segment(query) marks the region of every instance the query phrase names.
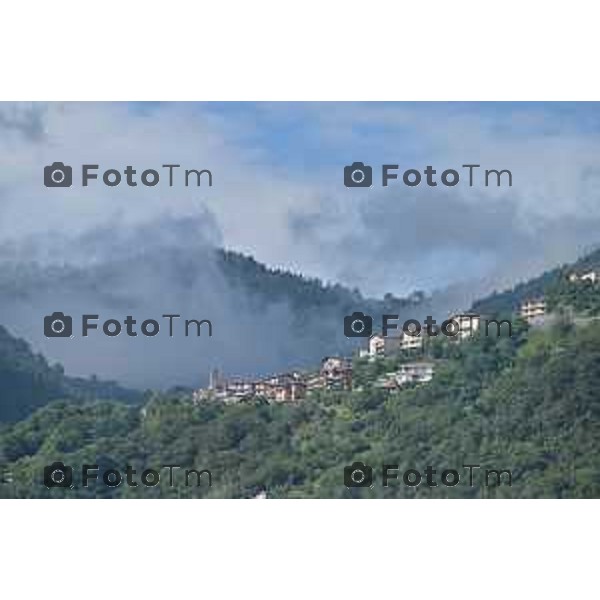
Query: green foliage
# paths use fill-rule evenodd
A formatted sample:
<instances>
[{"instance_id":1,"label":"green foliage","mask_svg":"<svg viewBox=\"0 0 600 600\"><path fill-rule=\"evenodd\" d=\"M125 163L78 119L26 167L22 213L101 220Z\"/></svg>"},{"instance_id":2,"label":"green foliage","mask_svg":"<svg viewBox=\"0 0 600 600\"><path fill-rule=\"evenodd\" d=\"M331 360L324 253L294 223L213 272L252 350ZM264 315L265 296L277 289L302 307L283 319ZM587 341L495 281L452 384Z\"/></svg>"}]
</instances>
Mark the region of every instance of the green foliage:
<instances>
[{"instance_id":1,"label":"green foliage","mask_svg":"<svg viewBox=\"0 0 600 600\"><path fill-rule=\"evenodd\" d=\"M366 298L356 289L351 290L339 284L325 284L317 278L309 278L297 273L276 269L271 269L252 258L232 251L217 250L218 268L230 285L234 286L243 296L256 303L258 308L264 308L265 304L276 304L284 301L291 306L301 323L301 316L316 311L334 311L342 315L357 310L372 314L395 313L422 305L427 299L424 293L418 291L405 298L400 298L389 293L381 300Z\"/></svg>"},{"instance_id":2,"label":"green foliage","mask_svg":"<svg viewBox=\"0 0 600 600\"><path fill-rule=\"evenodd\" d=\"M427 341L422 355L410 353L372 362L362 359L354 362L354 392L321 391L296 404L270 405L258 400L232 405L210 402L194 405L187 390L148 394L143 408L115 400L128 399L127 393L109 382L67 379L59 366L52 367L0 327L0 468L11 473L12 482L0 484L0 497L253 497L265 489L270 497L294 498L415 497L487 498L492 497L537 498L600 498L600 321L561 319L551 327L529 330L521 320L513 321L513 337L480 337L458 344L442 338ZM298 315L306 314L318 307L370 310L358 292L267 269L238 253L221 253L225 275L258 304L296 297ZM509 317L523 299L545 294L552 309L572 308L580 315L598 315L599 300L596 286L567 281L564 267L475 304L474 308L483 314ZM84 464L97 464L100 469L133 467L139 476L143 470L175 463L184 469L211 470L213 484L185 485L181 476L171 488L165 476L157 487L79 486L79 472ZM409 487L395 481L388 487L381 486L381 468L384 463L397 463L400 473L412 468L424 472L428 464L439 471L454 468L463 476L458 487ZM421 355L437 363L433 381L389 393L377 387L376 378ZM44 466L58 460L75 467L75 488L47 490L43 483ZM375 486L348 490L343 483L344 468L358 460L374 466ZM470 487L464 464L512 472L512 485L487 485L480 475ZM387 312L425 300L419 295L404 300L388 295L383 300ZM573 269L598 268L600 251L576 264ZM383 312L381 302L373 312Z\"/></svg>"},{"instance_id":3,"label":"green foliage","mask_svg":"<svg viewBox=\"0 0 600 600\"><path fill-rule=\"evenodd\" d=\"M132 402L141 400L141 393L125 389L113 382L101 381L94 377L87 379L66 377L62 366L58 364L51 367L43 356L33 353L29 345L23 340L14 337L0 324L0 421L16 421L25 417L36 409L55 399L66 397L83 400L89 400L97 398L122 400Z\"/></svg>"},{"instance_id":4,"label":"green foliage","mask_svg":"<svg viewBox=\"0 0 600 600\"><path fill-rule=\"evenodd\" d=\"M321 392L298 404L268 405L259 402L230 405L209 402L195 407L185 395L154 394L142 410L114 402L54 402L0 433L0 443L15 483L0 487L0 494L11 497L253 497L265 489L270 497L521 497L600 497L600 324L591 323L584 327L558 327L530 331L514 338L478 338L462 344L442 344L436 375L431 382L390 394L371 385L378 373L394 367L393 361L357 362L356 373L364 386L361 392ZM84 463L97 464L102 468L133 466L138 472L168 464L179 464L185 469L210 469L213 485L185 486L182 477L170 488L164 478L160 486L130 488L125 485L112 489L99 485L84 488L47 490L42 484L43 466L59 459L79 470ZM388 488L381 485L381 464L398 463L400 472L413 468L423 472L428 465L438 469L438 483L441 469L457 469L463 478L457 487L408 487L393 481ZM358 459L375 467L375 487L348 489L343 485L343 468ZM511 470L513 485L484 485L484 477L476 474L472 488L463 464L478 464L483 469Z\"/></svg>"},{"instance_id":5,"label":"green foliage","mask_svg":"<svg viewBox=\"0 0 600 600\"><path fill-rule=\"evenodd\" d=\"M12 337L4 327L0 326L0 421L20 419L49 400L57 398L61 396L64 375L61 366L50 367L42 356L33 354L28 344L22 340Z\"/></svg>"},{"instance_id":6,"label":"green foliage","mask_svg":"<svg viewBox=\"0 0 600 600\"><path fill-rule=\"evenodd\" d=\"M520 304L526 300L543 296L550 296L550 305L555 306L563 301L575 308L579 307L581 301L583 309L588 302L589 294L595 297L592 304L597 307L598 301L598 287L593 291L594 285L583 282L579 282L575 284L568 282L567 277L569 273L581 273L592 270L600 271L600 249L596 249L570 265L564 265L546 272L540 276L519 284L512 289L501 292L495 292L489 296L478 301L473 304L473 310L482 314L508 314L517 312Z\"/></svg>"},{"instance_id":7,"label":"green foliage","mask_svg":"<svg viewBox=\"0 0 600 600\"><path fill-rule=\"evenodd\" d=\"M547 303L549 311L558 309L567 310L582 316L596 316L600 314L600 283L594 283L587 281L582 281L570 282L566 278L551 286L550 286L547 292Z\"/></svg>"}]
</instances>

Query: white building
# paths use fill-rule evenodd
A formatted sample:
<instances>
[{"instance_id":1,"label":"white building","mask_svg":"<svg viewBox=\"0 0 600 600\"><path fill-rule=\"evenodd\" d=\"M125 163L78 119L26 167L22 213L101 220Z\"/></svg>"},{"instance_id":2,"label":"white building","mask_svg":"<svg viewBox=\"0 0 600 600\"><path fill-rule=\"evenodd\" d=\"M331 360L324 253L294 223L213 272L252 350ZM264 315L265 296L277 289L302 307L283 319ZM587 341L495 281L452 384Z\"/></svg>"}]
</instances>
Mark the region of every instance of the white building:
<instances>
[{"instance_id":1,"label":"white building","mask_svg":"<svg viewBox=\"0 0 600 600\"><path fill-rule=\"evenodd\" d=\"M434 363L430 361L419 361L400 365L396 371L386 373L378 378L375 383L376 387L390 391L397 390L408 384L415 383L425 383L431 380L434 374Z\"/></svg>"},{"instance_id":2,"label":"white building","mask_svg":"<svg viewBox=\"0 0 600 600\"><path fill-rule=\"evenodd\" d=\"M570 282L587 281L595 284L596 282L600 280L600 275L593 270L588 272L580 274L575 273L571 273L568 278Z\"/></svg>"},{"instance_id":3,"label":"white building","mask_svg":"<svg viewBox=\"0 0 600 600\"><path fill-rule=\"evenodd\" d=\"M423 347L424 339L422 333L418 335L413 335L407 334L403 332L400 341L400 346L399 346L401 350L411 350L420 349Z\"/></svg>"},{"instance_id":4,"label":"white building","mask_svg":"<svg viewBox=\"0 0 600 600\"><path fill-rule=\"evenodd\" d=\"M520 316L530 324L535 322L544 317L546 313L546 303L543 298L539 299L528 300L523 303L520 308Z\"/></svg>"},{"instance_id":5,"label":"white building","mask_svg":"<svg viewBox=\"0 0 600 600\"><path fill-rule=\"evenodd\" d=\"M418 362L406 363L400 366L396 373L395 378L399 386L409 383L422 383L430 381L433 377L434 371L434 363L429 361L420 361Z\"/></svg>"},{"instance_id":6,"label":"white building","mask_svg":"<svg viewBox=\"0 0 600 600\"><path fill-rule=\"evenodd\" d=\"M378 358L388 357L396 353L401 350L411 350L423 348L423 335L416 336L404 333L402 330L399 335L389 336L384 336L381 334L374 334L369 338L367 350L360 351L359 356L367 356L372 360Z\"/></svg>"},{"instance_id":7,"label":"white building","mask_svg":"<svg viewBox=\"0 0 600 600\"><path fill-rule=\"evenodd\" d=\"M481 318L478 313L458 313L450 316L449 319L455 321L458 325L458 334L451 336L460 341L471 337L480 329ZM455 325L451 324L448 329L448 333L454 334L454 329Z\"/></svg>"},{"instance_id":8,"label":"white building","mask_svg":"<svg viewBox=\"0 0 600 600\"><path fill-rule=\"evenodd\" d=\"M401 337L397 336L384 336L381 334L374 334L369 338L368 347L368 356L371 358L384 357L389 356L398 350L401 346Z\"/></svg>"}]
</instances>

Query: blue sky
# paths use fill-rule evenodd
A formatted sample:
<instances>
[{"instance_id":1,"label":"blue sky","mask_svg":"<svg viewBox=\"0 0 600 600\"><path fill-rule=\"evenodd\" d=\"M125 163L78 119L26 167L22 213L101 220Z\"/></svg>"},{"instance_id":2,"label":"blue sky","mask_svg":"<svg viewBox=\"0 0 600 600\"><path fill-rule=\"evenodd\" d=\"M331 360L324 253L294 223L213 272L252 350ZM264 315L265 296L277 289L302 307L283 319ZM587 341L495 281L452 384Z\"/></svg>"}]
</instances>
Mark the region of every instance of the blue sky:
<instances>
[{"instance_id":1,"label":"blue sky","mask_svg":"<svg viewBox=\"0 0 600 600\"><path fill-rule=\"evenodd\" d=\"M138 224L166 213L176 216L207 214L214 225L213 242L250 254L266 263L353 286L375 295L389 291L399 294L459 285L477 294L494 286L504 286L575 256L597 241L600 222L600 112L598 103L335 103L116 103L0 105L0 151L4 155L0 192L5 194L0 240L103 226L115 219L125 224ZM48 193L39 186L40 166L59 158L71 163L98 162L105 166L154 165L167 161L213 169L216 184L211 190L94 188ZM473 162L488 168L512 169L515 184L509 189L373 187L369 190L346 190L342 180L343 166L357 160L370 164L397 163L402 169L432 166L439 171ZM37 211L40 192L49 210L43 217Z\"/></svg>"},{"instance_id":2,"label":"blue sky","mask_svg":"<svg viewBox=\"0 0 600 600\"><path fill-rule=\"evenodd\" d=\"M423 121L431 120L436 123L464 118L480 120L481 126L499 136L516 139L544 135L548 136L563 135L567 132L576 135L592 135L600 133L600 103L588 102L470 102L342 103L264 103L230 102L226 103L200 103L196 105L200 119L209 113L234 123L255 123L251 132L240 131L238 143L261 147L267 153L272 164L289 167L302 166L320 167L345 163L355 154L368 157L375 163L390 159L383 149L389 146L391 136L395 136L398 160L426 161L430 147L422 137ZM337 115L349 134L350 131L356 143L349 145L345 141L323 136L322 119L326 114L329 124ZM134 110L160 111L161 103L134 104ZM407 122L405 117L393 120L399 112L411 115L415 122ZM372 118L353 120L348 116L368 113Z\"/></svg>"}]
</instances>

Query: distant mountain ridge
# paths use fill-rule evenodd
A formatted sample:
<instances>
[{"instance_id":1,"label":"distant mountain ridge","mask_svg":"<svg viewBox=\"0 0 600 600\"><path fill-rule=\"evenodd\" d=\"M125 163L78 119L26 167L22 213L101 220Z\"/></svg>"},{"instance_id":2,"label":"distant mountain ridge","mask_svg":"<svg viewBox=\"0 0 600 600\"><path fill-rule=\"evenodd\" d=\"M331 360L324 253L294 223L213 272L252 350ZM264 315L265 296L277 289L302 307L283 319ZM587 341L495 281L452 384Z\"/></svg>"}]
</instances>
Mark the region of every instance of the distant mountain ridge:
<instances>
[{"instance_id":1,"label":"distant mountain ridge","mask_svg":"<svg viewBox=\"0 0 600 600\"><path fill-rule=\"evenodd\" d=\"M75 393L60 367L50 367L42 357L32 354L27 344L0 330L0 403L15 401L5 393L20 390L24 410L33 412L17 423L0 423L0 464L11 476L11 485L0 486L0 496L14 498L43 497L172 497L252 498L266 493L269 498L600 498L600 396L600 322L597 318L559 319L545 327L528 327L520 320L511 337L479 336L459 345L437 337L421 355L435 361L435 375L430 381L387 391L378 384L378 377L418 358L396 355L375 360L359 359L353 363L353 389L345 390L318 389L300 402L265 403L253 400L231 404L218 401L195 402L188 390L147 394L143 408L113 401L51 401L35 410L24 391L33 390L41 403L50 395ZM229 260L225 275L259 310L266 301L279 302L290 293L305 294L295 311L299 315L309 314L317 305L330 306L333 315L340 308L365 299L350 290L271 270L242 255L221 253L219 260ZM97 464L103 469L129 464L140 473L146 466L176 463L187 468L206 467L215 473L214 486L98 486L48 489L37 483L45 466L60 457L68 465ZM559 302L584 299L583 312L600 308L600 287L597 282L569 281L568 275L600 268L600 251L476 303L483 313L508 312L529 296L542 294ZM399 483L346 488L343 478L345 468L359 460L373 467L391 459L398 461L398 473L433 465L460 471L461 485L410 486ZM476 464L475 481L469 482L464 467ZM496 475L488 482L488 470Z\"/></svg>"},{"instance_id":2,"label":"distant mountain ridge","mask_svg":"<svg viewBox=\"0 0 600 600\"><path fill-rule=\"evenodd\" d=\"M507 314L516 312L521 304L526 300L538 298L557 291L557 286L563 285L570 273L579 273L591 270L600 271L600 247L571 263L566 263L545 272L538 276L516 285L512 288L501 292L495 292L473 303L472 311L483 314Z\"/></svg>"},{"instance_id":3,"label":"distant mountain ridge","mask_svg":"<svg viewBox=\"0 0 600 600\"><path fill-rule=\"evenodd\" d=\"M344 314L359 310L366 312L402 312L427 301L423 294L415 294L406 300L389 294L382 300L364 298L358 290L351 290L341 285L327 285L318 280L267 267L250 257L234 252L218 249L209 249L189 254L178 248L167 259L171 277L185 290L189 286L192 296L206 268L218 272L227 284L220 289L222 294L242 299L248 313L262 314L269 306L285 305L290 307L292 316L291 335L306 348L311 348L317 358L328 352L342 351L352 343L345 339L337 346L336 339L343 338L342 326ZM35 354L27 341L15 337L0 324L0 422L19 420L54 399L93 399L137 401L143 393L127 389L112 381L105 381L95 377L83 378L67 377L61 364L50 365L43 355ZM34 298L37 290L47 287L82 290L90 296L96 293L96 272L66 265L45 270L34 262L29 267L21 269L18 281L7 272L0 280L0 289L3 297L16 296L20 303L28 303L29 298ZM115 289L108 283L106 291Z\"/></svg>"},{"instance_id":4,"label":"distant mountain ridge","mask_svg":"<svg viewBox=\"0 0 600 600\"><path fill-rule=\"evenodd\" d=\"M42 355L33 353L28 343L11 335L6 328L0 325L0 421L16 421L26 417L30 413L51 401L62 398L69 398L78 400L95 399L120 400L129 402L142 399L141 393L123 388L114 382L101 381L95 378L72 378L65 376L62 364L50 365Z\"/></svg>"},{"instance_id":5,"label":"distant mountain ridge","mask_svg":"<svg viewBox=\"0 0 600 600\"><path fill-rule=\"evenodd\" d=\"M316 278L310 278L281 269L270 268L249 256L233 251L216 249L217 263L229 283L237 287L245 294L265 302L276 303L282 300L289 302L292 307L302 312L318 308L323 309L332 308L346 312L359 309L367 313L391 313L400 312L426 304L428 300L424 292L416 291L406 297L397 297L390 293L385 295L383 299L365 298L357 288L351 289L340 284L327 284Z\"/></svg>"},{"instance_id":6,"label":"distant mountain ridge","mask_svg":"<svg viewBox=\"0 0 600 600\"><path fill-rule=\"evenodd\" d=\"M416 292L405 299L388 294L381 300L366 298L356 289L352 290L339 284L328 285L315 278L309 278L278 269L271 269L252 258L236 252L219 249L212 250L219 271L234 291L241 295L258 311L270 304L285 302L292 308L299 341L306 325L317 310L324 317L313 322L313 328L319 325L304 341L314 345L316 331L326 340L340 335L343 316L357 310L370 314L420 312L427 309L429 300L422 292ZM94 377L86 378L67 377L61 364L51 365L42 355L34 353L28 343L11 335L7 329L0 324L0 421L18 421L38 408L55 399L71 399L80 400L107 399L134 402L142 398L142 393L124 388L114 381L103 381ZM600 268L600 248L570 265L563 265L505 291L493 294L474 303L472 309L483 314L501 314L514 313L522 301L545 294L566 279L568 273ZM196 274L185 269L181 271L192 279Z\"/></svg>"}]
</instances>

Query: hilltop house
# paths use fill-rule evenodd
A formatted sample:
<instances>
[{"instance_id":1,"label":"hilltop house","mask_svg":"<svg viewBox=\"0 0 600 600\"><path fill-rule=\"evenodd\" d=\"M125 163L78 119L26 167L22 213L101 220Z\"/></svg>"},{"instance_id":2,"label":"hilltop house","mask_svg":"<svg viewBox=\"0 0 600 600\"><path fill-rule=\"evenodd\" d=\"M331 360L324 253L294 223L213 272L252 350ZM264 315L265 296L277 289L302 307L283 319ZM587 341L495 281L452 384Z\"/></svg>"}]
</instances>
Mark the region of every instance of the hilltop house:
<instances>
[{"instance_id":1,"label":"hilltop house","mask_svg":"<svg viewBox=\"0 0 600 600\"><path fill-rule=\"evenodd\" d=\"M569 282L577 282L581 281L588 282L595 284L596 282L600 280L600 275L593 270L581 274L571 273L568 277Z\"/></svg>"}]
</instances>

